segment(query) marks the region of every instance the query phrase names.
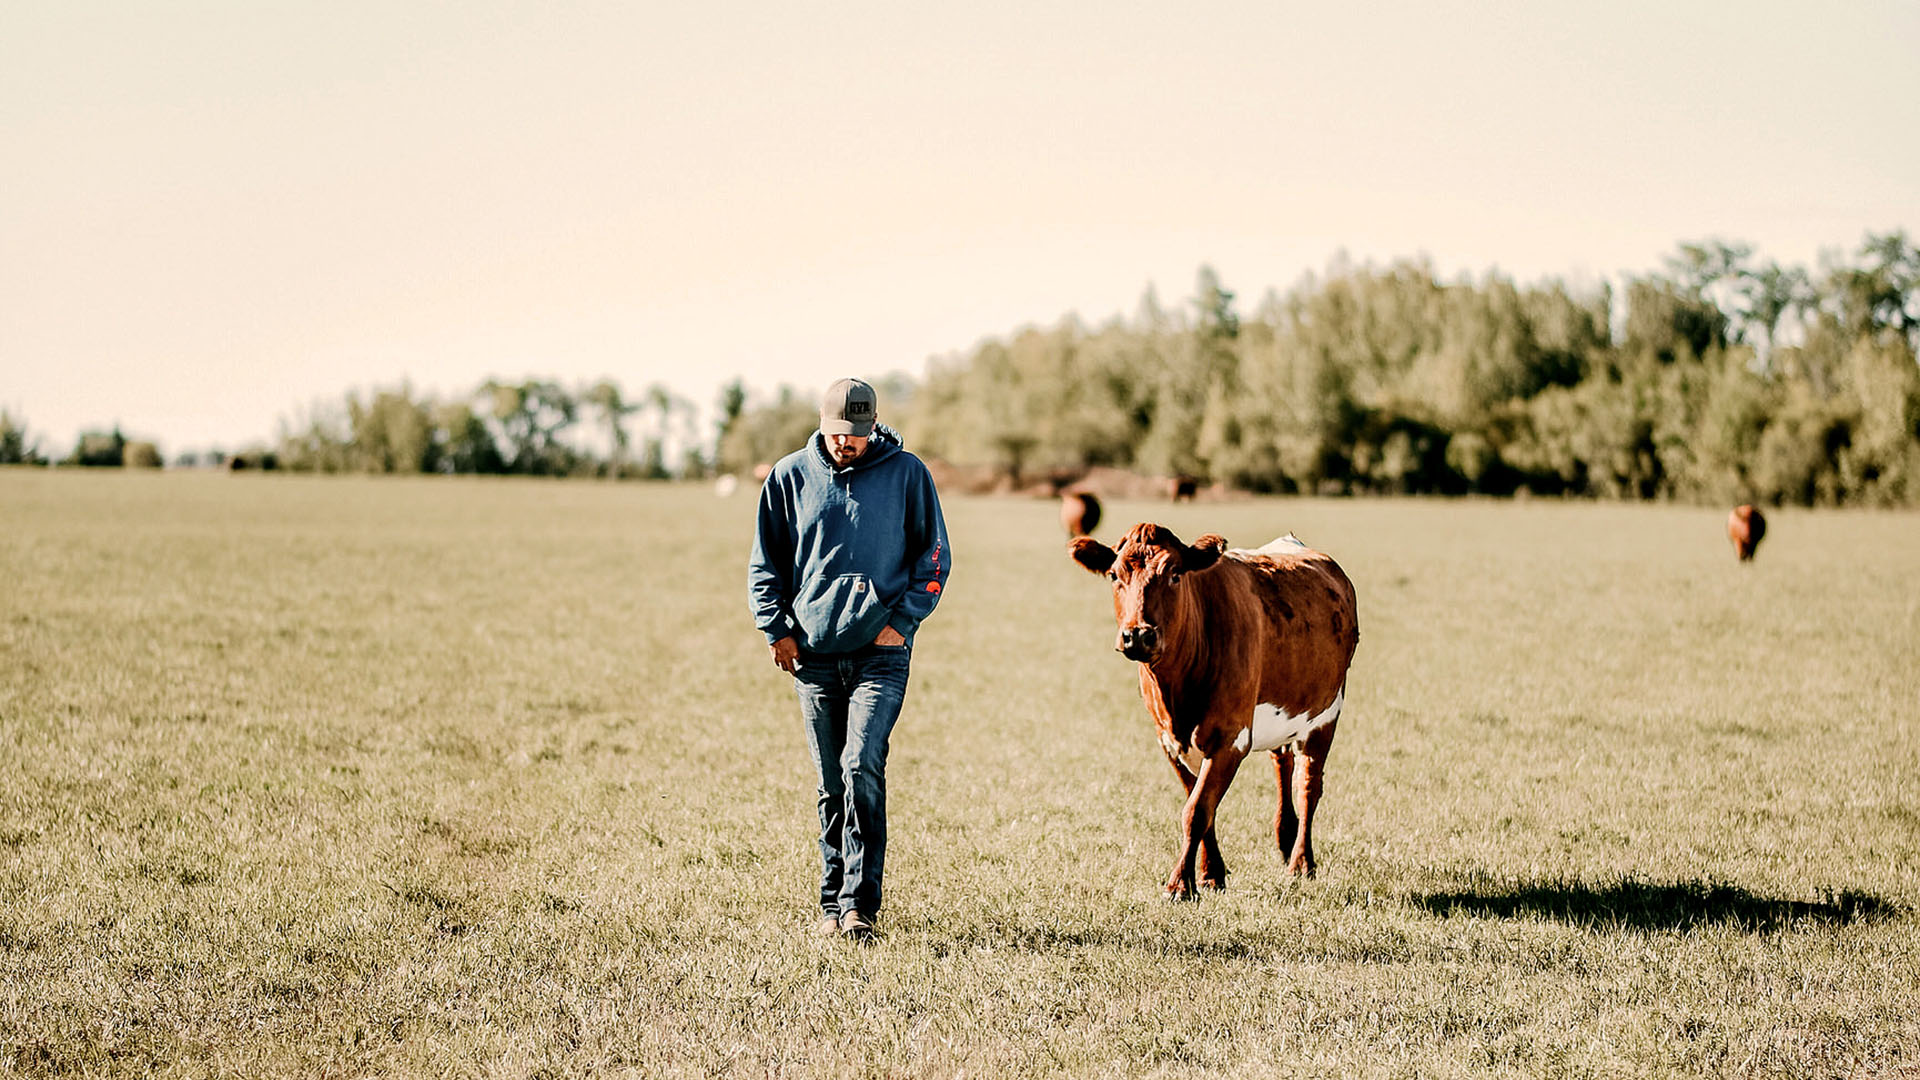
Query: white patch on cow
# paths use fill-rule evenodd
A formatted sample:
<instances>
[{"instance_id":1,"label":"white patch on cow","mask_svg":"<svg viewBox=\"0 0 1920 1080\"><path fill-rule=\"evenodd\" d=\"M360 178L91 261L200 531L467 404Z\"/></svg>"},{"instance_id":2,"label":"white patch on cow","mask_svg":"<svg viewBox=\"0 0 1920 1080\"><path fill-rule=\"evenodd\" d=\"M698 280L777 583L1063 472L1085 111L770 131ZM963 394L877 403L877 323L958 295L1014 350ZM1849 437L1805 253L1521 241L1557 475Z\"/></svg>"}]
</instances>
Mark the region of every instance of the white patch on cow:
<instances>
[{"instance_id":1,"label":"white patch on cow","mask_svg":"<svg viewBox=\"0 0 1920 1080\"><path fill-rule=\"evenodd\" d=\"M1344 687L1326 708L1314 714L1293 715L1274 705L1263 703L1255 707L1251 722L1236 738L1235 746L1244 753L1277 749L1300 741L1313 731L1336 719L1344 704Z\"/></svg>"},{"instance_id":2,"label":"white patch on cow","mask_svg":"<svg viewBox=\"0 0 1920 1080\"><path fill-rule=\"evenodd\" d=\"M1310 550L1306 544L1290 532L1257 549L1251 549L1250 553L1263 555L1284 554L1297 554L1304 553Z\"/></svg>"}]
</instances>

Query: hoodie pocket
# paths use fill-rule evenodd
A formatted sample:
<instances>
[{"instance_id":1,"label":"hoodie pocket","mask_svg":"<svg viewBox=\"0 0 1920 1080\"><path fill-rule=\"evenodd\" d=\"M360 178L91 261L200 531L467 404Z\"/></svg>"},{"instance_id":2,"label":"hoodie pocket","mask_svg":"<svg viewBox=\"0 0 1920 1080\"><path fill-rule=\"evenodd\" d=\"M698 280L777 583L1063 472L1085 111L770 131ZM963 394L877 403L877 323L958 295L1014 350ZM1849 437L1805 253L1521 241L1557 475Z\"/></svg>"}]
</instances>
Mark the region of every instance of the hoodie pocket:
<instances>
[{"instance_id":1,"label":"hoodie pocket","mask_svg":"<svg viewBox=\"0 0 1920 1080\"><path fill-rule=\"evenodd\" d=\"M848 574L809 581L798 600L795 613L810 649L823 652L850 651L870 643L886 622L889 611L879 600L871 580L865 574Z\"/></svg>"}]
</instances>

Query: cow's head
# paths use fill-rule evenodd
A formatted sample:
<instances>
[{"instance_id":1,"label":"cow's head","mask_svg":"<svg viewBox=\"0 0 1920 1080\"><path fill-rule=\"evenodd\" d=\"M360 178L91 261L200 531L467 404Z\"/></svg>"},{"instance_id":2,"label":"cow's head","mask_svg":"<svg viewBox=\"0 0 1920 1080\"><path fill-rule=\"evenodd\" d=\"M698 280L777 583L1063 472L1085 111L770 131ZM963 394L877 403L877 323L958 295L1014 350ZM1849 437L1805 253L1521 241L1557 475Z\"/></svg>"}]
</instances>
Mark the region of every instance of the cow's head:
<instances>
[{"instance_id":1,"label":"cow's head","mask_svg":"<svg viewBox=\"0 0 1920 1080\"><path fill-rule=\"evenodd\" d=\"M1091 572L1105 575L1112 582L1118 633L1115 648L1131 660L1152 663L1177 626L1185 577L1213 567L1227 543L1220 535L1206 534L1188 546L1162 526L1145 522L1130 529L1113 549L1088 537L1075 538L1069 545L1071 557Z\"/></svg>"}]
</instances>

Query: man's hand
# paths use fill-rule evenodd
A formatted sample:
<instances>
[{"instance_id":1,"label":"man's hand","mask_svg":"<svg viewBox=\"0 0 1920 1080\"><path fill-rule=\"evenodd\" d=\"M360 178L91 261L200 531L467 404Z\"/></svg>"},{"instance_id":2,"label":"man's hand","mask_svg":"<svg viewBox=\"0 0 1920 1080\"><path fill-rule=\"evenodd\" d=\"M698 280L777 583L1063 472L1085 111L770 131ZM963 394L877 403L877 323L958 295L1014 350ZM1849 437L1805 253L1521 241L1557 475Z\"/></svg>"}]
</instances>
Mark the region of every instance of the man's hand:
<instances>
[{"instance_id":1,"label":"man's hand","mask_svg":"<svg viewBox=\"0 0 1920 1080\"><path fill-rule=\"evenodd\" d=\"M795 674L799 650L795 639L790 635L772 643L769 647L774 663L786 673Z\"/></svg>"},{"instance_id":2,"label":"man's hand","mask_svg":"<svg viewBox=\"0 0 1920 1080\"><path fill-rule=\"evenodd\" d=\"M880 632L874 641L875 646L886 647L894 647L903 646L906 641L905 637L897 630L890 625L886 625Z\"/></svg>"}]
</instances>

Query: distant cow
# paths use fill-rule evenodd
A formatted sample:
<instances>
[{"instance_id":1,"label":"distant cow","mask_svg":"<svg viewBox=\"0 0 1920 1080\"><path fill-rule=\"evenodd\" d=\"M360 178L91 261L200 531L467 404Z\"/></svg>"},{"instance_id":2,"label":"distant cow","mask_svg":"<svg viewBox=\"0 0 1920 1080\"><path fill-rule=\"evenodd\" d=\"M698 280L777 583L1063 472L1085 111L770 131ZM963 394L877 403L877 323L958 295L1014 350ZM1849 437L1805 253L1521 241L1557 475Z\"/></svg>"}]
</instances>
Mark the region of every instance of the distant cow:
<instances>
[{"instance_id":1,"label":"distant cow","mask_svg":"<svg viewBox=\"0 0 1920 1080\"><path fill-rule=\"evenodd\" d=\"M1197 481L1191 476L1178 476L1170 479L1168 485L1169 497L1173 502L1190 501L1195 497L1197 489Z\"/></svg>"},{"instance_id":2,"label":"distant cow","mask_svg":"<svg viewBox=\"0 0 1920 1080\"><path fill-rule=\"evenodd\" d=\"M1164 888L1172 899L1194 899L1197 885L1223 889L1228 874L1214 834L1215 810L1245 756L1271 750L1279 783L1275 843L1290 850L1288 869L1293 875L1312 876L1311 824L1321 790L1324 765L1344 702L1345 678L1358 641L1355 589L1335 561L1289 534L1257 550L1227 550L1223 537L1204 534L1189 547L1160 524L1136 524L1112 549L1087 537L1070 541L1070 554L1084 567L1111 579L1118 634L1115 649L1138 664L1140 687L1166 756L1189 794L1180 820L1183 844Z\"/></svg>"},{"instance_id":3,"label":"distant cow","mask_svg":"<svg viewBox=\"0 0 1920 1080\"><path fill-rule=\"evenodd\" d=\"M1099 499L1090 492L1066 492L1061 496L1061 522L1069 537L1088 536L1096 528L1101 518L1102 508Z\"/></svg>"},{"instance_id":4,"label":"distant cow","mask_svg":"<svg viewBox=\"0 0 1920 1080\"><path fill-rule=\"evenodd\" d=\"M1758 509L1751 505L1742 505L1735 508L1729 516L1727 527L1728 536L1734 544L1739 561L1746 562L1752 559L1766 531L1766 519Z\"/></svg>"}]
</instances>

